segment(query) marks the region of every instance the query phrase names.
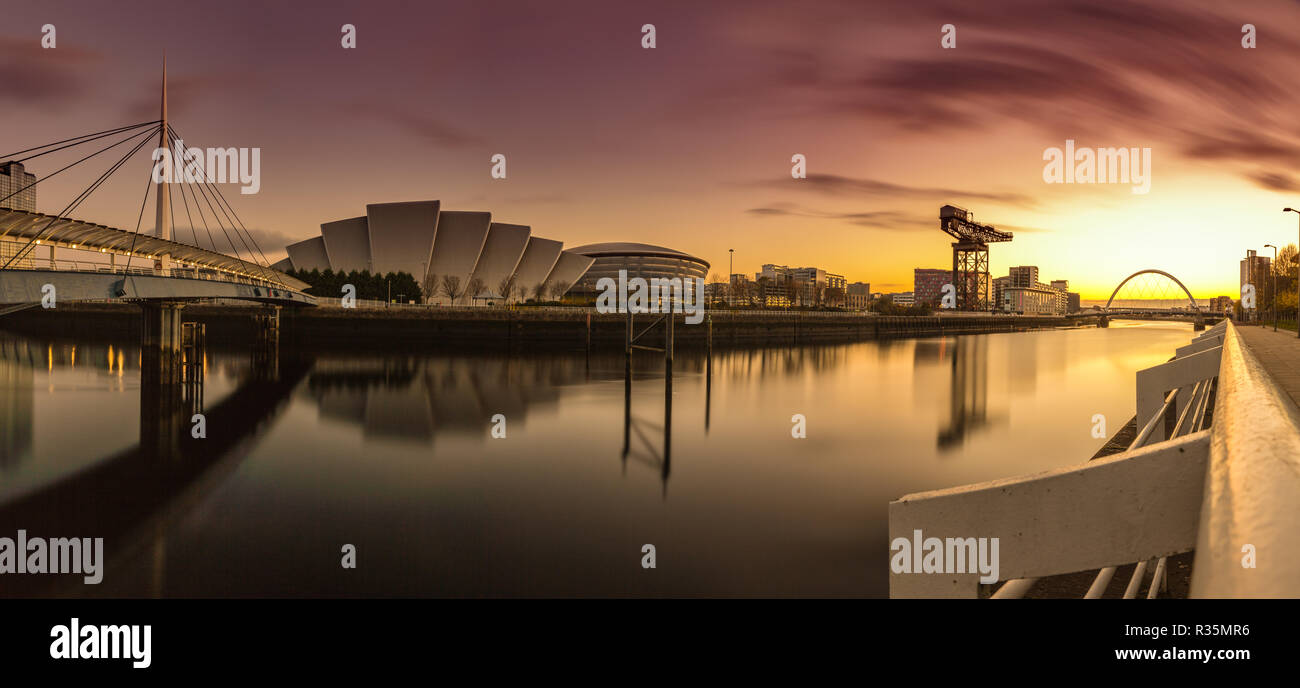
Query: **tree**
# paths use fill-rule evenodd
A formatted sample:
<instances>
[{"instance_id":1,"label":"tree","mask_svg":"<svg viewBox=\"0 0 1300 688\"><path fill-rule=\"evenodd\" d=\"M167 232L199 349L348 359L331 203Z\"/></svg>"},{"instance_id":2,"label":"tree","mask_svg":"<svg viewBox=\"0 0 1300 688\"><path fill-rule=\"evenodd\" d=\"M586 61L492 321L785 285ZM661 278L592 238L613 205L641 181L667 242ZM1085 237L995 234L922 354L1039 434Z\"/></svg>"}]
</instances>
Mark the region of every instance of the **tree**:
<instances>
[{"instance_id":1,"label":"tree","mask_svg":"<svg viewBox=\"0 0 1300 688\"><path fill-rule=\"evenodd\" d=\"M498 293L502 298L504 302L509 302L511 294L514 289L514 282L515 276L511 274L502 279L498 284Z\"/></svg>"},{"instance_id":2,"label":"tree","mask_svg":"<svg viewBox=\"0 0 1300 688\"><path fill-rule=\"evenodd\" d=\"M472 301L483 293L486 288L486 283L482 278L474 277L469 282L466 293Z\"/></svg>"},{"instance_id":3,"label":"tree","mask_svg":"<svg viewBox=\"0 0 1300 688\"><path fill-rule=\"evenodd\" d=\"M452 275L447 275L442 278L441 286L441 290L444 295L448 297L451 305L455 305L456 300L462 293L460 277Z\"/></svg>"},{"instance_id":4,"label":"tree","mask_svg":"<svg viewBox=\"0 0 1300 688\"><path fill-rule=\"evenodd\" d=\"M549 290L553 300L559 301L568 290L570 285L566 282L560 281L552 283Z\"/></svg>"},{"instance_id":5,"label":"tree","mask_svg":"<svg viewBox=\"0 0 1300 688\"><path fill-rule=\"evenodd\" d=\"M534 285L532 289L532 293L535 301L542 301L547 292L548 287L546 282L542 281Z\"/></svg>"}]
</instances>

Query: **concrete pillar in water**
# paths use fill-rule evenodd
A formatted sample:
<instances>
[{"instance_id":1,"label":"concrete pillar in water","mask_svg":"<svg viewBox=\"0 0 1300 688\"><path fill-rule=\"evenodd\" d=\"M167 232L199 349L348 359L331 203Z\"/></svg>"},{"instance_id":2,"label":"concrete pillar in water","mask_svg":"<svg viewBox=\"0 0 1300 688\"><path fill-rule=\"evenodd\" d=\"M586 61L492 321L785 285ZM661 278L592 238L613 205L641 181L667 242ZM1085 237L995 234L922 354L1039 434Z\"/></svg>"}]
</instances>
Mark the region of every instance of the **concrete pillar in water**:
<instances>
[{"instance_id":1,"label":"concrete pillar in water","mask_svg":"<svg viewBox=\"0 0 1300 688\"><path fill-rule=\"evenodd\" d=\"M181 383L182 361L182 311L185 305L179 302L147 301L142 304L142 332L141 336L142 358L142 385L177 384Z\"/></svg>"},{"instance_id":2,"label":"concrete pillar in water","mask_svg":"<svg viewBox=\"0 0 1300 688\"><path fill-rule=\"evenodd\" d=\"M276 306L265 310L254 316L254 340L252 352L252 363L255 377L260 380L278 380L280 313L280 307Z\"/></svg>"},{"instance_id":3,"label":"concrete pillar in water","mask_svg":"<svg viewBox=\"0 0 1300 688\"><path fill-rule=\"evenodd\" d=\"M182 433L187 432L189 422L182 399L182 315L183 303L148 301L142 303L140 420L140 444L142 449L158 457L178 457Z\"/></svg>"}]
</instances>

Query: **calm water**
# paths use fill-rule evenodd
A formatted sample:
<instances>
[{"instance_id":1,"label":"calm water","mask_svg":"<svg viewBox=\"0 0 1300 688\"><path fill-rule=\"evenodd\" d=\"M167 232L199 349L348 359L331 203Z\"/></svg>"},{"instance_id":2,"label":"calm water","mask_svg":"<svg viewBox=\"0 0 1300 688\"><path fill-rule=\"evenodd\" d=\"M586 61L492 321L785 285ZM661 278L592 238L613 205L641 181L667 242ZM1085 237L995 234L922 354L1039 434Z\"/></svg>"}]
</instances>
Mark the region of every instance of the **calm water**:
<instances>
[{"instance_id":1,"label":"calm water","mask_svg":"<svg viewBox=\"0 0 1300 688\"><path fill-rule=\"evenodd\" d=\"M278 370L253 364L248 354L209 351L204 384L165 395L140 388L139 350L128 345L52 343L0 334L0 537L25 527L32 535L105 537L109 564L100 586L61 583L31 594L134 596L887 595L887 503L907 493L1032 472L1084 461L1105 441L1091 437L1092 414L1105 414L1111 434L1133 415L1135 370L1162 362L1192 337L1191 325L1116 323L1109 329L1085 329L718 352L709 385L702 357L679 352L673 384L671 442L665 447L663 369L653 353L638 359L627 425L622 356L381 355L296 357L283 351ZM206 415L208 438L189 439L191 413ZM641 569L642 544L657 547L657 569ZM357 569L340 567L342 545L357 546ZM806 416L807 439L791 438L793 414ZM491 438L492 415L505 415L506 438Z\"/></svg>"}]
</instances>

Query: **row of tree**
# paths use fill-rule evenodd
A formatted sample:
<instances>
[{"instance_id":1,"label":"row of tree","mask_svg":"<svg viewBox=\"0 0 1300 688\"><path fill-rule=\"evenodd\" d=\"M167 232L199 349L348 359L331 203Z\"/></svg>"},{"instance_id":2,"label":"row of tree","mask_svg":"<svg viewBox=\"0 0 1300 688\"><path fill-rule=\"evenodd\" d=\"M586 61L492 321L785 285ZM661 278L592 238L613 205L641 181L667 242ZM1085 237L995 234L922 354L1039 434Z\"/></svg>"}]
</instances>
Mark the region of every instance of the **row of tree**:
<instances>
[{"instance_id":1,"label":"row of tree","mask_svg":"<svg viewBox=\"0 0 1300 688\"><path fill-rule=\"evenodd\" d=\"M385 301L391 300L423 302L443 295L450 304L471 301L501 302L506 300L544 302L549 296L552 301L559 301L570 286L568 282L550 281L530 285L518 284L513 275L502 280L497 285L489 285L480 278L465 280L456 275L427 275L422 284L407 272L372 273L367 270L338 271L313 269L309 270L290 270L288 274L311 285L308 291L317 296L337 298L342 295L343 285L350 284L356 287L356 298Z\"/></svg>"},{"instance_id":2,"label":"row of tree","mask_svg":"<svg viewBox=\"0 0 1300 688\"><path fill-rule=\"evenodd\" d=\"M286 273L311 285L308 291L317 296L333 298L342 296L344 285L350 284L355 287L357 298L361 299L387 301L391 299L405 301L421 301L424 293L418 281L407 272L390 272L386 274L372 273L367 270L338 271L313 269L309 271L305 270L291 270Z\"/></svg>"}]
</instances>

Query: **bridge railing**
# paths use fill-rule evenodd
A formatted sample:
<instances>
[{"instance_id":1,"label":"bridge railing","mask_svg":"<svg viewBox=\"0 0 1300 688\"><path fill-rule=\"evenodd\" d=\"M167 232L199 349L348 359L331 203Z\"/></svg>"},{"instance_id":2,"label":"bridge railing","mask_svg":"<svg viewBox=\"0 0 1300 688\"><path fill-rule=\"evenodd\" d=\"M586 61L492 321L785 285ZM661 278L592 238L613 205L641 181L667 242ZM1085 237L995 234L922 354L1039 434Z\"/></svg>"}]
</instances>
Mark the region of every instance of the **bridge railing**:
<instances>
[{"instance_id":1,"label":"bridge railing","mask_svg":"<svg viewBox=\"0 0 1300 688\"><path fill-rule=\"evenodd\" d=\"M45 259L26 261L21 265L10 266L8 270L69 272L145 276L161 276L152 266L152 259L131 266L106 264L101 262L60 259L52 260ZM269 281L208 268L193 268L174 265L170 268L171 277L261 286L269 286L284 289L283 285Z\"/></svg>"},{"instance_id":2,"label":"bridge railing","mask_svg":"<svg viewBox=\"0 0 1300 688\"><path fill-rule=\"evenodd\" d=\"M908 495L889 504L889 535L892 550L899 539L921 543L936 537L941 548L975 538L998 539L996 582L1006 582L991 596L998 598L1023 596L1044 576L1098 570L1087 597L1098 597L1106 590L1118 566L1138 562L1124 596L1136 596L1150 562L1156 567L1147 596L1156 596L1165 578L1166 557L1196 549L1207 466L1211 458L1211 417L1218 426L1218 406L1211 416L1208 406L1226 392L1215 392L1222 362L1223 342L1237 334L1223 321L1178 350L1169 362L1138 372L1136 435L1124 453L1033 475ZM978 597L980 573L953 569L927 573L896 569L891 558L890 597Z\"/></svg>"}]
</instances>

